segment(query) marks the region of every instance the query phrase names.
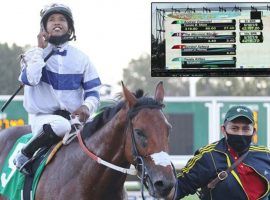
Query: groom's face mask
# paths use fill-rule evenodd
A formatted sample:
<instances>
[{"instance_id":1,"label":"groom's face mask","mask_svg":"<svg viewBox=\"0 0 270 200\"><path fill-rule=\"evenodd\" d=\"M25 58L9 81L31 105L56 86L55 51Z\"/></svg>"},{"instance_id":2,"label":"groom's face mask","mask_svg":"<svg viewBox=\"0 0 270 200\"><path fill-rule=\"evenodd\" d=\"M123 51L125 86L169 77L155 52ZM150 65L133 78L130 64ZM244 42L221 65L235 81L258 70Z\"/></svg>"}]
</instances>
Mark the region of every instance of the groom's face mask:
<instances>
[{"instance_id":1,"label":"groom's face mask","mask_svg":"<svg viewBox=\"0 0 270 200\"><path fill-rule=\"evenodd\" d=\"M254 128L252 124L249 121L241 119L236 118L235 120L231 121L225 123L224 127L224 131L226 135L226 139L229 146L234 149L237 153L241 153L247 151L251 143L252 137L254 132Z\"/></svg>"}]
</instances>

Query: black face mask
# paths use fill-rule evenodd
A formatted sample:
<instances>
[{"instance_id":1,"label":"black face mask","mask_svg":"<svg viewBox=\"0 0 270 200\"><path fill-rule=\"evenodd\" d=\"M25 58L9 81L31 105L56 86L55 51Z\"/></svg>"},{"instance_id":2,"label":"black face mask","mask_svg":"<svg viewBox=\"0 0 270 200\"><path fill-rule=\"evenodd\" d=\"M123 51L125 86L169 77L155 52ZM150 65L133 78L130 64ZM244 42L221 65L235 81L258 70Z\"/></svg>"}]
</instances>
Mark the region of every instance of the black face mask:
<instances>
[{"instance_id":1,"label":"black face mask","mask_svg":"<svg viewBox=\"0 0 270 200\"><path fill-rule=\"evenodd\" d=\"M252 135L249 136L245 135L238 135L228 134L226 131L227 138L227 142L231 148L232 148L238 153L242 153L246 151L249 147L251 143Z\"/></svg>"},{"instance_id":2,"label":"black face mask","mask_svg":"<svg viewBox=\"0 0 270 200\"><path fill-rule=\"evenodd\" d=\"M51 36L48 41L50 42L48 43L51 43L57 46L58 45L60 45L70 40L70 34L67 33L61 36Z\"/></svg>"}]
</instances>

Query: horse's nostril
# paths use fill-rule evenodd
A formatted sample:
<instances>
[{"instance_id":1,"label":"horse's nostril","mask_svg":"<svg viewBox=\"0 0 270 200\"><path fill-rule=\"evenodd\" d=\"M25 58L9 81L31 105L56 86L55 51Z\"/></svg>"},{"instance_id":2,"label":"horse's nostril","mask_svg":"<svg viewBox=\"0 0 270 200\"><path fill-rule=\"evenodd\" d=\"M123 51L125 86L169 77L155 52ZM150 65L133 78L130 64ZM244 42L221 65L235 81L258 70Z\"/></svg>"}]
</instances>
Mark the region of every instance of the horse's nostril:
<instances>
[{"instance_id":1,"label":"horse's nostril","mask_svg":"<svg viewBox=\"0 0 270 200\"><path fill-rule=\"evenodd\" d=\"M164 185L163 181L159 180L161 181L156 181L154 184L155 187L159 189L161 189L165 186Z\"/></svg>"},{"instance_id":2,"label":"horse's nostril","mask_svg":"<svg viewBox=\"0 0 270 200\"><path fill-rule=\"evenodd\" d=\"M175 185L172 183L167 181L159 180L160 181L156 181L154 184L154 186L160 195L164 197L165 196L167 196L173 187Z\"/></svg>"}]
</instances>

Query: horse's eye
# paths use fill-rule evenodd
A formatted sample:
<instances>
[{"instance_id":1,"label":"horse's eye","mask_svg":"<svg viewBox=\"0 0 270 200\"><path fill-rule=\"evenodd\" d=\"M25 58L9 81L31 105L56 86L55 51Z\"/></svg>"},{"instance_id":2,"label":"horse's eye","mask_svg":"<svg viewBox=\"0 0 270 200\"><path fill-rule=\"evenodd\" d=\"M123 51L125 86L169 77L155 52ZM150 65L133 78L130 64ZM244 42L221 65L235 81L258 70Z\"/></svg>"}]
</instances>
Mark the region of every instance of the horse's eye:
<instances>
[{"instance_id":1,"label":"horse's eye","mask_svg":"<svg viewBox=\"0 0 270 200\"><path fill-rule=\"evenodd\" d=\"M144 134L142 130L138 129L134 129L135 135L136 133L136 138L138 138L138 142L140 142L143 147L146 147L147 143L147 138L145 134Z\"/></svg>"},{"instance_id":2,"label":"horse's eye","mask_svg":"<svg viewBox=\"0 0 270 200\"><path fill-rule=\"evenodd\" d=\"M146 137L142 130L138 129L135 129L134 131L136 134L137 135L140 137L145 138L146 138Z\"/></svg>"}]
</instances>

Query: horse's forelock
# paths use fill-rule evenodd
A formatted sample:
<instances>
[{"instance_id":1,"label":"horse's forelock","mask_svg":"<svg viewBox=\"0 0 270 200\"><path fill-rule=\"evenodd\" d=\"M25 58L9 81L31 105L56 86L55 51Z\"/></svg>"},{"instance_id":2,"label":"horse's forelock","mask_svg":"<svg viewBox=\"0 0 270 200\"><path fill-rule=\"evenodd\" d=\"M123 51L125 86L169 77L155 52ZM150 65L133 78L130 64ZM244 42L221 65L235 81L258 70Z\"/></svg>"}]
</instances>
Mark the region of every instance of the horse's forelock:
<instances>
[{"instance_id":1,"label":"horse's forelock","mask_svg":"<svg viewBox=\"0 0 270 200\"><path fill-rule=\"evenodd\" d=\"M136 98L140 98L143 97L144 93L145 92L141 89L137 89L139 90L136 90L134 94Z\"/></svg>"},{"instance_id":2,"label":"horse's forelock","mask_svg":"<svg viewBox=\"0 0 270 200\"><path fill-rule=\"evenodd\" d=\"M156 100L150 97L146 96L142 97L139 99L138 100L134 107L145 106L149 106L147 105L152 106L159 106L163 107L163 105L159 102Z\"/></svg>"}]
</instances>

